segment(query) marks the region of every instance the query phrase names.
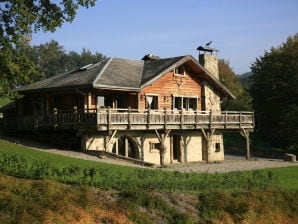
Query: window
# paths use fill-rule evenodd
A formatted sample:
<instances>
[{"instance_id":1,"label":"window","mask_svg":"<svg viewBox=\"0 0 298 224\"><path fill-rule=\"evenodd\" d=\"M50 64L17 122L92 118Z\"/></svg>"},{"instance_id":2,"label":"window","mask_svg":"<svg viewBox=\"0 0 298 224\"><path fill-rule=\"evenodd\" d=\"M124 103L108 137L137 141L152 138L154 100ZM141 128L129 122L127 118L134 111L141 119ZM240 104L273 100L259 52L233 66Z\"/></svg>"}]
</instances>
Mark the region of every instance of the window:
<instances>
[{"instance_id":1,"label":"window","mask_svg":"<svg viewBox=\"0 0 298 224\"><path fill-rule=\"evenodd\" d=\"M158 151L161 147L161 144L159 143L154 143L150 142L150 147L151 151L153 149L158 149Z\"/></svg>"},{"instance_id":2,"label":"window","mask_svg":"<svg viewBox=\"0 0 298 224\"><path fill-rule=\"evenodd\" d=\"M116 107L116 103L115 105L114 100L111 96L97 96L97 104L98 108L105 108L109 107L113 108Z\"/></svg>"},{"instance_id":3,"label":"window","mask_svg":"<svg viewBox=\"0 0 298 224\"><path fill-rule=\"evenodd\" d=\"M174 97L174 107L172 108L179 110L182 108L182 97Z\"/></svg>"},{"instance_id":4,"label":"window","mask_svg":"<svg viewBox=\"0 0 298 224\"><path fill-rule=\"evenodd\" d=\"M176 68L175 67L174 74L175 75L177 75L184 76L185 72L184 66L180 65L182 66L180 66Z\"/></svg>"},{"instance_id":5,"label":"window","mask_svg":"<svg viewBox=\"0 0 298 224\"><path fill-rule=\"evenodd\" d=\"M148 108L157 110L158 108L158 96L156 95L146 95L147 106Z\"/></svg>"},{"instance_id":6,"label":"window","mask_svg":"<svg viewBox=\"0 0 298 224\"><path fill-rule=\"evenodd\" d=\"M179 110L183 109L186 110L196 110L197 108L197 98L191 97L182 97L178 96L180 97L174 97L173 103L174 102L173 108Z\"/></svg>"},{"instance_id":7,"label":"window","mask_svg":"<svg viewBox=\"0 0 298 224\"><path fill-rule=\"evenodd\" d=\"M220 147L221 149L220 144L220 143L215 143L215 152L220 152Z\"/></svg>"},{"instance_id":8,"label":"window","mask_svg":"<svg viewBox=\"0 0 298 224\"><path fill-rule=\"evenodd\" d=\"M161 149L161 145L162 144L158 143L149 142L149 148L150 146L149 151L151 153L159 153L160 147Z\"/></svg>"}]
</instances>

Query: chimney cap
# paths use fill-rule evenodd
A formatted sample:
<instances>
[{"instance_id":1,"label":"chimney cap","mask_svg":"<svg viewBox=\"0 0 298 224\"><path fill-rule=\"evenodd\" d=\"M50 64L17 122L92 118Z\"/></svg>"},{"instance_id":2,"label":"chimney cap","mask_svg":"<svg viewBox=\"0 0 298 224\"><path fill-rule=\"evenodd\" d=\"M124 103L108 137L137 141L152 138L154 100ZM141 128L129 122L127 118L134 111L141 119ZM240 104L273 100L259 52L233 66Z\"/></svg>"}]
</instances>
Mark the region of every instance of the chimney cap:
<instances>
[{"instance_id":1,"label":"chimney cap","mask_svg":"<svg viewBox=\"0 0 298 224\"><path fill-rule=\"evenodd\" d=\"M148 61L146 60L154 60L159 59L161 58L150 53L146 55L140 60Z\"/></svg>"},{"instance_id":2,"label":"chimney cap","mask_svg":"<svg viewBox=\"0 0 298 224\"><path fill-rule=\"evenodd\" d=\"M197 49L197 50L206 52L210 52L212 55L212 52L219 52L219 50L214 48L212 48L208 46L199 46Z\"/></svg>"}]
</instances>

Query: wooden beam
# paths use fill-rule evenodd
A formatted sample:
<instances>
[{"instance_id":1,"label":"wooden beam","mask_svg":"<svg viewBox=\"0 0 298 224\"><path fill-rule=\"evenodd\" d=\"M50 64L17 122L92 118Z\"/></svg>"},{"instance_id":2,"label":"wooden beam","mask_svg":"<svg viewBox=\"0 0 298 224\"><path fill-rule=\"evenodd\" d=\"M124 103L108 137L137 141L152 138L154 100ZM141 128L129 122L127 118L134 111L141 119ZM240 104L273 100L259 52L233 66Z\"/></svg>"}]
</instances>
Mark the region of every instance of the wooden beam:
<instances>
[{"instance_id":1,"label":"wooden beam","mask_svg":"<svg viewBox=\"0 0 298 224\"><path fill-rule=\"evenodd\" d=\"M109 145L116 134L117 132L117 130L113 130L112 134L109 139L107 143L107 145Z\"/></svg>"},{"instance_id":2,"label":"wooden beam","mask_svg":"<svg viewBox=\"0 0 298 224\"><path fill-rule=\"evenodd\" d=\"M154 130L157 137L160 143L162 143L162 140L160 135L158 131L159 130Z\"/></svg>"}]
</instances>

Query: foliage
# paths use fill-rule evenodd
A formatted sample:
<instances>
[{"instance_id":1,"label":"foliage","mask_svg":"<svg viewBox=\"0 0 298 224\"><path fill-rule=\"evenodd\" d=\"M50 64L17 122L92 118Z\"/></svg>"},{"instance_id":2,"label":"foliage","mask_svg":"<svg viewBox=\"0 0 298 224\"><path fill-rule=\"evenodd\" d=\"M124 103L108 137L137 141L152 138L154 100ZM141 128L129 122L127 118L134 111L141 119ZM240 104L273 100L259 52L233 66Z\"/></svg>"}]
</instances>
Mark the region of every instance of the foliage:
<instances>
[{"instance_id":1,"label":"foliage","mask_svg":"<svg viewBox=\"0 0 298 224\"><path fill-rule=\"evenodd\" d=\"M34 46L28 50L27 54L31 59L37 66L38 71L42 76L47 78L58 74L73 70L88 64L97 62L104 58L104 56L98 52L92 53L91 51L84 48L80 54L76 52L72 51L67 54L65 50L56 40L52 40L43 44Z\"/></svg>"},{"instance_id":2,"label":"foliage","mask_svg":"<svg viewBox=\"0 0 298 224\"><path fill-rule=\"evenodd\" d=\"M19 86L35 81L39 78L34 64L24 53L26 47L23 44L22 47L13 47L10 45L0 46L0 78L1 76L0 83L0 96L6 96L10 97L14 96L13 89Z\"/></svg>"},{"instance_id":3,"label":"foliage","mask_svg":"<svg viewBox=\"0 0 298 224\"><path fill-rule=\"evenodd\" d=\"M219 66L219 73L220 81L234 94L236 98L235 100L229 99L225 100L222 104L222 110L249 111L251 110L251 99L249 95L249 94L245 88L240 82L239 78L234 72L230 66L228 61L224 60L225 59L220 59L218 64Z\"/></svg>"},{"instance_id":4,"label":"foliage","mask_svg":"<svg viewBox=\"0 0 298 224\"><path fill-rule=\"evenodd\" d=\"M4 106L5 105L6 105L12 101L8 98L6 97L0 97L0 107Z\"/></svg>"},{"instance_id":5,"label":"foliage","mask_svg":"<svg viewBox=\"0 0 298 224\"><path fill-rule=\"evenodd\" d=\"M13 89L21 85L27 84L36 80L37 70L35 65L28 57L26 53L28 44L32 33L40 30L53 32L56 28L61 26L65 22L72 22L79 6L87 7L94 6L96 0L85 0L63 1L54 3L49 1L34 1L12 0L7 0L5 1L1 1L0 6L0 78L0 96L14 97Z\"/></svg>"},{"instance_id":6,"label":"foliage","mask_svg":"<svg viewBox=\"0 0 298 224\"><path fill-rule=\"evenodd\" d=\"M6 42L10 42L18 45L18 39L25 35L30 35L34 31L40 30L53 32L56 28L61 26L65 22L71 22L75 19L76 12L79 6L82 6L87 8L95 5L96 0L85 0L63 1L59 1L59 3L51 1L34 1L12 0L5 0L0 5L1 16L0 23L0 42L2 46Z\"/></svg>"},{"instance_id":7,"label":"foliage","mask_svg":"<svg viewBox=\"0 0 298 224\"><path fill-rule=\"evenodd\" d=\"M255 111L256 125L256 130L261 137L273 147L279 147L297 149L298 141L297 117L298 111L298 59L298 33L296 35L287 39L287 41L277 48L272 47L269 52L265 52L264 56L257 58L251 67L252 71L252 84L250 91L253 98L253 107Z\"/></svg>"}]
</instances>

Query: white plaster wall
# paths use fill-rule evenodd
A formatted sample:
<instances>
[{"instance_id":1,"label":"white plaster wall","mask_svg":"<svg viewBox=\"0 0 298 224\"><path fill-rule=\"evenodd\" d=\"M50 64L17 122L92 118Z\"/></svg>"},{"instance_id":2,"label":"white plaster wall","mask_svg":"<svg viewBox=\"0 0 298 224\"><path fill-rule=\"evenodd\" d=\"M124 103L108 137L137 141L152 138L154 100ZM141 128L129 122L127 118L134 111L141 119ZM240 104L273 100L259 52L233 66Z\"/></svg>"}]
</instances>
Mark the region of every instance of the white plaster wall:
<instances>
[{"instance_id":1,"label":"white plaster wall","mask_svg":"<svg viewBox=\"0 0 298 224\"><path fill-rule=\"evenodd\" d=\"M187 136L183 136L183 141L182 146L184 150L183 150L185 154L184 158L184 162L195 162L202 161L202 137L198 135L189 136L189 135ZM186 140L186 151L184 145L185 143Z\"/></svg>"},{"instance_id":2,"label":"white plaster wall","mask_svg":"<svg viewBox=\"0 0 298 224\"><path fill-rule=\"evenodd\" d=\"M216 134L212 136L212 141L211 139L212 145L212 146L210 150L210 161L220 161L224 160L224 153L223 136L220 134ZM220 148L218 151L216 148L216 143L218 143L220 144Z\"/></svg>"},{"instance_id":3,"label":"white plaster wall","mask_svg":"<svg viewBox=\"0 0 298 224\"><path fill-rule=\"evenodd\" d=\"M153 135L147 135L144 141L143 152L144 161L160 165L160 156L159 149L150 149L150 143L159 143L159 140ZM165 140L166 152L165 150L164 160L165 164L170 163L170 139L169 137Z\"/></svg>"},{"instance_id":4,"label":"white plaster wall","mask_svg":"<svg viewBox=\"0 0 298 224\"><path fill-rule=\"evenodd\" d=\"M100 136L100 135L93 134L93 135L86 136L84 137L85 141L84 142L86 143L83 143L85 147L85 150L91 150L104 151L105 145L104 145L105 143L104 136Z\"/></svg>"}]
</instances>

